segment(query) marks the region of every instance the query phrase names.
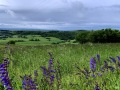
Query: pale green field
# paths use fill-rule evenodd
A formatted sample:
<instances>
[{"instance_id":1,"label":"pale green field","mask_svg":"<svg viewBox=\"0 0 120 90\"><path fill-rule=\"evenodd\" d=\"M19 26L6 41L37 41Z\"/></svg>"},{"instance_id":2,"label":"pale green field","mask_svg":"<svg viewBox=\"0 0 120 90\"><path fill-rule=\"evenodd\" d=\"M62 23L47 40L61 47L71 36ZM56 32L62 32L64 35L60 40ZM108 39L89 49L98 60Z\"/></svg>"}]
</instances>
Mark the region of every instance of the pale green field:
<instances>
[{"instance_id":1,"label":"pale green field","mask_svg":"<svg viewBox=\"0 0 120 90\"><path fill-rule=\"evenodd\" d=\"M96 54L100 54L101 56L101 62L104 63L102 62L112 56L116 58L116 56L120 56L120 44L92 44L74 45L68 44L64 45L62 44L60 45L49 45L31 46L26 46L14 45L10 46L11 51L10 54L4 54L4 46L1 46L0 58L2 59L4 57L9 57L11 61L9 67L9 74L12 79L14 90L21 90L22 81L20 77L20 76L24 76L26 74L32 74L33 76L34 70L38 70L39 75L38 82L40 87L41 83L40 80L42 77L42 72L40 68L40 66L48 66L49 57L48 52L52 52L53 53L54 61L54 65L56 68L56 64L57 60L60 62L61 66L62 81L60 90L94 90L95 84L95 82L98 82L99 86L100 86L101 90L120 90L120 74L115 71L114 73L113 73L109 71L104 73L102 77L95 77L97 78L90 77L89 79L85 79L84 75L80 76L83 78L79 78L76 74L78 71L79 70L74 67L78 66L82 69L85 68L89 69L89 64L90 58L95 56ZM54 85L54 90L58 90L56 88L56 82ZM104 87L102 85L105 80L106 84ZM42 90L39 86L37 90ZM120 68L119 71L117 72L120 72Z\"/></svg>"},{"instance_id":2,"label":"pale green field","mask_svg":"<svg viewBox=\"0 0 120 90\"><path fill-rule=\"evenodd\" d=\"M43 45L57 43L62 43L63 40L61 40L57 38L53 37L49 37L45 38L46 37L42 37L39 35L26 35L27 38L21 38L16 35L14 35L13 38L8 38L4 40L1 39L0 42L0 44L5 44L10 41L12 40L13 41L18 40L22 40L25 42L16 42L16 45L30 45L28 46L33 45ZM35 39L33 40L38 39L40 40L38 41L30 41L30 39ZM50 38L50 40L48 39L46 38Z\"/></svg>"}]
</instances>

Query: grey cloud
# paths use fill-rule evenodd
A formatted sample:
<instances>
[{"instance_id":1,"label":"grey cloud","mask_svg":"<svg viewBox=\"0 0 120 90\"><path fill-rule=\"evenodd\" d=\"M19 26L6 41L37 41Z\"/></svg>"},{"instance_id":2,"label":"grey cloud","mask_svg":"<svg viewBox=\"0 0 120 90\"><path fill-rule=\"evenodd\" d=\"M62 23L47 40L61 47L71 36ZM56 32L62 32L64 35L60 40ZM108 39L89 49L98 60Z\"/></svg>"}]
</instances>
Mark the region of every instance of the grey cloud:
<instances>
[{"instance_id":1,"label":"grey cloud","mask_svg":"<svg viewBox=\"0 0 120 90\"><path fill-rule=\"evenodd\" d=\"M1 4L0 3L0 7L9 7L7 5Z\"/></svg>"},{"instance_id":2,"label":"grey cloud","mask_svg":"<svg viewBox=\"0 0 120 90\"><path fill-rule=\"evenodd\" d=\"M0 10L2 10L8 8L10 8L6 5L2 4L0 4Z\"/></svg>"},{"instance_id":3,"label":"grey cloud","mask_svg":"<svg viewBox=\"0 0 120 90\"><path fill-rule=\"evenodd\" d=\"M12 10L8 9L3 10L5 9L1 10L0 11L0 23L7 23L5 24L9 23L7 24L14 22L18 22L23 20L23 17L17 14Z\"/></svg>"},{"instance_id":4,"label":"grey cloud","mask_svg":"<svg viewBox=\"0 0 120 90\"><path fill-rule=\"evenodd\" d=\"M5 25L3 26L13 27L11 26L18 27L26 27L47 28L67 29L71 29L75 28L76 29L81 28L79 29L88 28L92 29L90 28L111 27L118 27L118 25L120 22L120 5L115 5L109 6L109 4L105 5L107 6L102 6L99 4L92 2L92 5L97 4L95 7L89 7L85 6L88 4L86 0L85 1L81 0L74 0L76 1L70 0L57 0L59 1L53 0L52 1L46 0L30 0L24 0L26 1L20 0L11 0L11 2L9 2L9 5L5 5L5 4L0 5L0 21L1 25L0 26ZM33 2L37 2L38 3L33 3ZM100 7L96 7L97 5ZM91 4L90 1L89 4ZM92 1L94 0L89 0ZM111 2L110 5L112 4ZM103 2L102 0L101 2Z\"/></svg>"},{"instance_id":5,"label":"grey cloud","mask_svg":"<svg viewBox=\"0 0 120 90\"><path fill-rule=\"evenodd\" d=\"M17 14L22 16L26 17L26 20L31 21L43 21L41 22L46 21L44 22L48 21L61 22L73 22L77 21L75 22L79 21L84 18L84 11L85 9L82 3L78 2L74 3L69 7L65 8L59 8L51 10L47 9L48 10L14 10Z\"/></svg>"},{"instance_id":6,"label":"grey cloud","mask_svg":"<svg viewBox=\"0 0 120 90\"><path fill-rule=\"evenodd\" d=\"M108 7L104 6L106 7L101 6L103 7L92 8L88 8L86 12L86 18L87 16L86 20L88 20L88 22L102 23L119 23L120 21L119 17L120 19L120 12L118 8L118 11L115 7L107 6Z\"/></svg>"},{"instance_id":7,"label":"grey cloud","mask_svg":"<svg viewBox=\"0 0 120 90\"><path fill-rule=\"evenodd\" d=\"M16 18L16 15L14 11L10 10L5 10L5 13L15 18Z\"/></svg>"}]
</instances>

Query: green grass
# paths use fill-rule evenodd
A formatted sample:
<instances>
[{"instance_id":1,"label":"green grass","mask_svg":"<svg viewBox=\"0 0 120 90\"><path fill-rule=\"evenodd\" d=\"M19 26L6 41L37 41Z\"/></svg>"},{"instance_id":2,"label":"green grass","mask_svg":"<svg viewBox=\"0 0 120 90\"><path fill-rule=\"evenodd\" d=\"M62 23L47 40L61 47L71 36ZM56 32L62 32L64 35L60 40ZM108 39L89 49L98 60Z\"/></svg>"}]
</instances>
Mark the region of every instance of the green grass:
<instances>
[{"instance_id":1,"label":"green grass","mask_svg":"<svg viewBox=\"0 0 120 90\"><path fill-rule=\"evenodd\" d=\"M0 44L4 45L8 42L12 40L14 41L18 40L22 40L25 42L16 42L17 45L46 45L55 43L59 43L63 41L64 40L57 39L59 38L51 37L47 37L51 39L50 40L45 37L41 37L40 35L26 35L27 38L21 38L16 35L14 35L13 38L6 38L5 40L1 39L0 42ZM30 39L39 39L39 41L30 41Z\"/></svg>"},{"instance_id":2,"label":"green grass","mask_svg":"<svg viewBox=\"0 0 120 90\"><path fill-rule=\"evenodd\" d=\"M120 90L120 78L118 74L116 73L112 74L111 72L105 73L104 72L104 76L95 78L90 78L90 80L85 79L84 76L80 79L76 74L78 71L75 67L75 65L78 65L82 70L85 66L85 68L89 68L89 64L90 58L96 55L96 54L100 54L101 55L101 59L102 61L105 60L110 56L117 57L115 56L120 56L120 44L92 44L74 45L69 44L63 45L50 45L32 46L21 46L18 44L19 45L14 45L10 46L11 50L10 56L7 56L11 58L11 62L9 68L9 73L13 80L13 85L15 89L16 90L21 90L20 86L21 86L22 81L20 77L20 76L24 76L26 74L33 74L35 69L39 71L39 80L42 76L42 72L40 68L40 66L47 66L48 64L49 56L48 52L53 52L54 62L55 64L57 60L59 61L61 65L62 81L62 89L60 90L93 90L96 80L100 85L101 88L102 86L103 81L107 81L106 86L108 90ZM2 57L8 57L3 55L4 53L3 54L4 47L2 46L0 46L1 50L0 59L4 58ZM86 82L90 82L90 85L87 87L85 83ZM102 89L100 90L104 90L106 89ZM36 44L38 43L33 42ZM40 87L39 90L41 90ZM27 42L30 43L32 42Z\"/></svg>"}]
</instances>

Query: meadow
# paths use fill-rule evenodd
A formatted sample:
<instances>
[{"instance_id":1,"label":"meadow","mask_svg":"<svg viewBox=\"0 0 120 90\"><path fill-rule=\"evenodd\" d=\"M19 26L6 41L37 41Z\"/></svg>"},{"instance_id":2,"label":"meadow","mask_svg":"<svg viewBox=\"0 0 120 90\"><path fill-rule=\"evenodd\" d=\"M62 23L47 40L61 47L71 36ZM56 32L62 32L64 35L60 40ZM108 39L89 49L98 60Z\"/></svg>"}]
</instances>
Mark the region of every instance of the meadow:
<instances>
[{"instance_id":1,"label":"meadow","mask_svg":"<svg viewBox=\"0 0 120 90\"><path fill-rule=\"evenodd\" d=\"M40 44L44 45L57 44L74 44L72 43L76 40L62 40L58 38L54 37L43 37L40 35L23 35L23 37L19 37L19 35L13 35L12 37L8 37L6 38L0 39L0 45L4 45L9 42L11 41L15 41L15 44L18 45L23 45L27 46L36 45L42 45Z\"/></svg>"},{"instance_id":2,"label":"meadow","mask_svg":"<svg viewBox=\"0 0 120 90\"><path fill-rule=\"evenodd\" d=\"M104 61L110 61L110 57L114 57L117 62L118 58L115 56L120 56L120 44L118 43L110 44L112 43L100 44L96 44L88 43L86 44L66 44L46 45L38 45L34 46L34 45L29 46L23 45L12 45L5 47L5 45L1 45L0 48L0 57L1 63L3 62L3 58L9 58L10 62L8 69L10 80L11 78L12 87L16 90L28 90L22 88L23 79L20 78L24 76L32 74L31 75L31 77L34 78L34 71L36 70L38 71L38 75L36 83L38 84L37 90L86 90L120 90L120 78L119 80L120 73L120 69L115 67L116 65L112 62L108 62L108 65L112 65L115 69L116 70L112 73L109 69L104 71L105 72L100 71L100 67L104 65ZM61 76L58 81L54 76L54 81L52 87L52 89L49 84L48 86L47 83L44 86L42 81L43 77L45 77L43 72L40 66L44 66L49 67L49 63L50 57L48 53L52 53L53 61L53 66L55 70L60 69L60 73L59 73ZM96 66L97 64L96 72L94 72L94 77L92 73L90 73L88 78L86 78L87 74L84 74L85 69L86 69L91 72L90 64L90 60L92 57L96 57L96 55L100 55L100 61L99 65L97 62ZM0 90L3 90L2 84ZM96 89L94 88L98 87L101 89ZM99 76L98 73L102 75ZM53 73L55 75L56 73L57 72Z\"/></svg>"}]
</instances>

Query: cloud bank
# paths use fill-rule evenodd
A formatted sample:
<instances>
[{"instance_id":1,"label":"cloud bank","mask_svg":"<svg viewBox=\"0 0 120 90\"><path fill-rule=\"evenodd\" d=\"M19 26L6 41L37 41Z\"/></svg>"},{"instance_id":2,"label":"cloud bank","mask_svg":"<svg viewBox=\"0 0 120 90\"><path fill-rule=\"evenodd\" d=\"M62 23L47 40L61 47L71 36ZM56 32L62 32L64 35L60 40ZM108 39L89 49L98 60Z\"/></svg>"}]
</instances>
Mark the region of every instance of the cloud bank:
<instances>
[{"instance_id":1,"label":"cloud bank","mask_svg":"<svg viewBox=\"0 0 120 90\"><path fill-rule=\"evenodd\" d=\"M46 0L0 0L0 28L28 28L47 29L68 30L81 29L94 29L109 28L113 28L120 29L119 25L120 21L120 1L118 0L94 0L50 0L52 1Z\"/></svg>"}]
</instances>

